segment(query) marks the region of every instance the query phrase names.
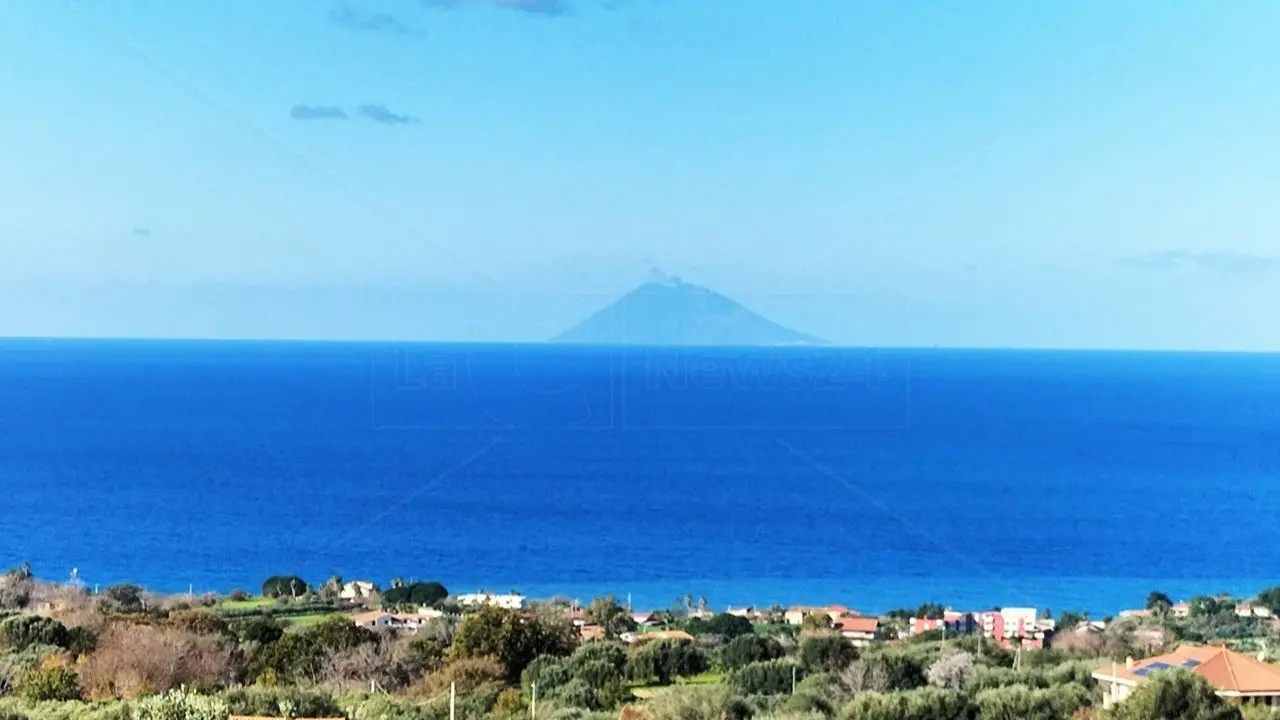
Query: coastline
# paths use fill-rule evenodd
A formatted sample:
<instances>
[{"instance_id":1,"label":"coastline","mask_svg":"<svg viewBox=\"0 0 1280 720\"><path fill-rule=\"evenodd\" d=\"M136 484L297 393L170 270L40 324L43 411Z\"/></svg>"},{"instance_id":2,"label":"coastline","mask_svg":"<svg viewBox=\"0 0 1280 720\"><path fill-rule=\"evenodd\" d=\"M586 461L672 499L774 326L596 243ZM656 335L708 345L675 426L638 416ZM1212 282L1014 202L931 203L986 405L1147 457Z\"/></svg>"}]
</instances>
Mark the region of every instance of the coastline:
<instances>
[{"instance_id":1,"label":"coastline","mask_svg":"<svg viewBox=\"0 0 1280 720\"><path fill-rule=\"evenodd\" d=\"M677 580L628 582L469 582L440 578L446 586L459 592L516 592L534 600L565 598L585 603L595 597L612 596L624 601L629 598L634 608L650 610L668 609L687 595L707 598L711 610L720 611L730 607L821 606L838 603L873 615L932 601L957 610L974 611L1003 607L1034 607L1053 611L1087 613L1098 618L1113 616L1123 610L1139 607L1149 592L1158 590L1176 598L1225 593L1235 597L1251 597L1271 584L1260 578L1106 578L1094 577L1024 578L996 584L990 580L961 576L942 578L905 577L852 579ZM89 587L133 582L157 592L179 595L192 591L196 596L209 592L225 595L237 588L254 592L262 580L255 575L239 583L205 585L200 583L152 582L135 578L115 578L104 582L85 576ZM386 572L343 573L343 577L385 578ZM306 578L326 577L322 572L300 573Z\"/></svg>"}]
</instances>

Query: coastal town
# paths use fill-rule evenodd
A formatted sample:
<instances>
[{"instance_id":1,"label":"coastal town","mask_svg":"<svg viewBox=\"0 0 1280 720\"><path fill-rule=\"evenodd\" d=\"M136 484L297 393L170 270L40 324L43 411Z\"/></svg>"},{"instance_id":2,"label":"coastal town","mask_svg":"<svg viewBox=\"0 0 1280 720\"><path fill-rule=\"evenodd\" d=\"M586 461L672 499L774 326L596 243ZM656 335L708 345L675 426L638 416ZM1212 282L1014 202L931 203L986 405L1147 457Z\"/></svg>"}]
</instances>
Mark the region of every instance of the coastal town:
<instances>
[{"instance_id":1,"label":"coastal town","mask_svg":"<svg viewBox=\"0 0 1280 720\"><path fill-rule=\"evenodd\" d=\"M734 720L786 718L790 720L1140 720L1173 717L1255 720L1280 712L1280 621L1280 588L1265 589L1252 598L1202 595L1177 601L1153 590L1141 605L1106 618L1025 606L963 611L932 603L875 613L839 604L712 608L707 600L686 595L667 608L639 609L615 598L530 598L516 592L451 594L440 582L329 579L315 585L298 576L271 576L256 591L167 595L130 584L90 589L82 583L42 581L23 565L0 575L0 717L4 720L227 720L231 718L344 718L348 720L537 720ZM1198 708L1198 714L1150 714L1169 704Z\"/></svg>"}]
</instances>

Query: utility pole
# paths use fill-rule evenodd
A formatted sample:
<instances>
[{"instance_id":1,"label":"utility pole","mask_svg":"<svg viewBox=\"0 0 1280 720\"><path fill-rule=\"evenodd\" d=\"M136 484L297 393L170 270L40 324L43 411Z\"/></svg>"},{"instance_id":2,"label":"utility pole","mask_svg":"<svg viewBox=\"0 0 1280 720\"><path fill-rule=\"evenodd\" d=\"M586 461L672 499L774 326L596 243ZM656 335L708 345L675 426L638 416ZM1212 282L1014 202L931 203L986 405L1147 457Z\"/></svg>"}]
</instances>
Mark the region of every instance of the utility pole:
<instances>
[{"instance_id":1,"label":"utility pole","mask_svg":"<svg viewBox=\"0 0 1280 720\"><path fill-rule=\"evenodd\" d=\"M533 682L531 685L531 693L530 714L531 720L536 720L537 687L537 683Z\"/></svg>"},{"instance_id":2,"label":"utility pole","mask_svg":"<svg viewBox=\"0 0 1280 720\"><path fill-rule=\"evenodd\" d=\"M795 696L796 690L796 666L792 664L791 671L791 694Z\"/></svg>"},{"instance_id":3,"label":"utility pole","mask_svg":"<svg viewBox=\"0 0 1280 720\"><path fill-rule=\"evenodd\" d=\"M449 716L450 720L455 720L456 684L451 681L449 700Z\"/></svg>"}]
</instances>

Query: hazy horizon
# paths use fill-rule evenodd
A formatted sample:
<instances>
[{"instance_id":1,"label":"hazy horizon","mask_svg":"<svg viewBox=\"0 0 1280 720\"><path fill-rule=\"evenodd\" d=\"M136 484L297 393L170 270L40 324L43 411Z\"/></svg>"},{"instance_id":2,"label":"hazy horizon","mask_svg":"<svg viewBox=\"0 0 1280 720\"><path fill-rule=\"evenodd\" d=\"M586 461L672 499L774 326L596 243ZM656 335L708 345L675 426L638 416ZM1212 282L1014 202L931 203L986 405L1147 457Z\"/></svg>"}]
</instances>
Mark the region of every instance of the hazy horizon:
<instances>
[{"instance_id":1,"label":"hazy horizon","mask_svg":"<svg viewBox=\"0 0 1280 720\"><path fill-rule=\"evenodd\" d=\"M1280 215L1273 210L1280 156L1272 131L1280 120L1280 65L1270 29L1280 20L1280 6L1256 0L1214 5L1086 1L1056 5L893 6L873 2L744 0L729 6L690 0L279 1L201 0L175 8L134 0L0 6L0 110L9 151L0 170L0 336L545 341L647 280L653 267L722 293L772 321L837 345L1280 351Z\"/></svg>"}]
</instances>

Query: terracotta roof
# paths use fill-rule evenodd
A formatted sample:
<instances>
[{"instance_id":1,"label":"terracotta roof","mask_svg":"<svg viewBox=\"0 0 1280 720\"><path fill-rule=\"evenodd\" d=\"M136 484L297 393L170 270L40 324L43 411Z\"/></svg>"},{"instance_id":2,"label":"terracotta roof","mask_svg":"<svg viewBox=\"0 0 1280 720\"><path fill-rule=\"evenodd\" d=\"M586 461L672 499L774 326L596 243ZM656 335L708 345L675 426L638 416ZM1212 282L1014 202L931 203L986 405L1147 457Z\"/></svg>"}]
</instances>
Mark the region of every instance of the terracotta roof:
<instances>
[{"instance_id":1,"label":"terracotta roof","mask_svg":"<svg viewBox=\"0 0 1280 720\"><path fill-rule=\"evenodd\" d=\"M351 615L350 618L355 624L364 624L370 622L374 622L381 618L390 617L395 618L389 613L378 611L370 611Z\"/></svg>"},{"instance_id":2,"label":"terracotta roof","mask_svg":"<svg viewBox=\"0 0 1280 720\"><path fill-rule=\"evenodd\" d=\"M641 634L638 639L642 640L694 640L693 636L688 632L681 630L671 630L669 631L659 631Z\"/></svg>"},{"instance_id":3,"label":"terracotta roof","mask_svg":"<svg viewBox=\"0 0 1280 720\"><path fill-rule=\"evenodd\" d=\"M580 626L579 631L583 640L602 639L606 637L606 632L604 628L598 625L592 625L591 624Z\"/></svg>"},{"instance_id":4,"label":"terracotta roof","mask_svg":"<svg viewBox=\"0 0 1280 720\"><path fill-rule=\"evenodd\" d=\"M835 623L836 628L843 632L875 633L878 627L878 619L873 617L847 617L837 620Z\"/></svg>"},{"instance_id":5,"label":"terracotta roof","mask_svg":"<svg viewBox=\"0 0 1280 720\"><path fill-rule=\"evenodd\" d=\"M1117 665L1114 674L1114 679L1122 682L1133 683L1140 682L1154 672L1174 668L1184 668L1205 678L1218 692L1232 694L1280 693L1280 667L1260 661L1252 657L1231 651L1225 648L1188 645L1180 647L1171 653L1135 661L1130 668L1124 664ZM1111 666L1102 666L1094 674L1095 679L1105 682L1112 680L1113 676Z\"/></svg>"}]
</instances>

